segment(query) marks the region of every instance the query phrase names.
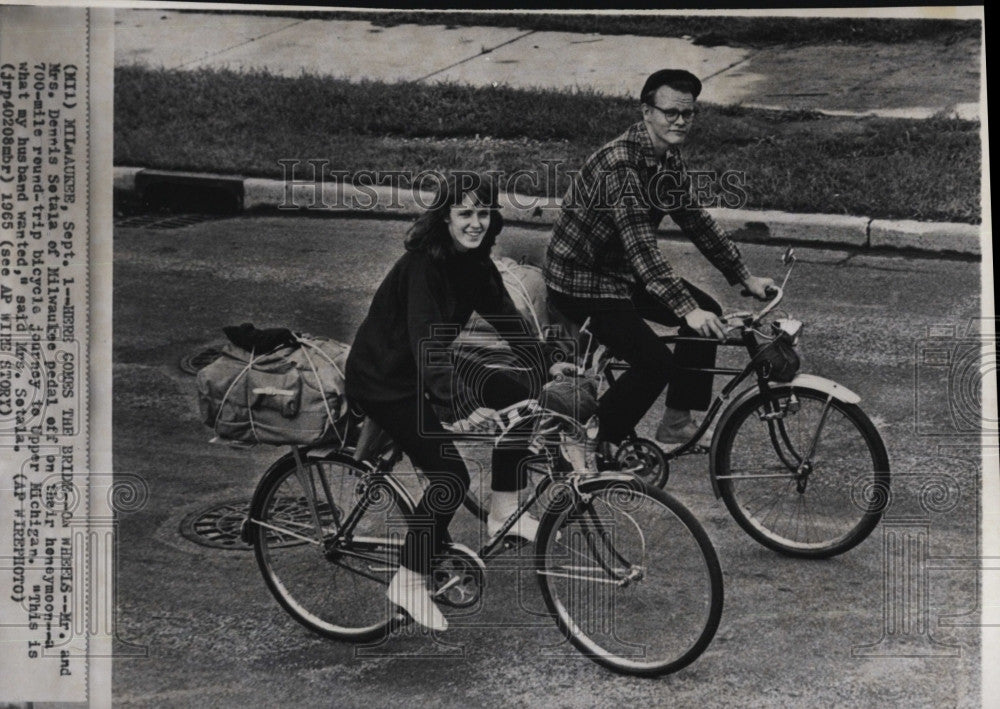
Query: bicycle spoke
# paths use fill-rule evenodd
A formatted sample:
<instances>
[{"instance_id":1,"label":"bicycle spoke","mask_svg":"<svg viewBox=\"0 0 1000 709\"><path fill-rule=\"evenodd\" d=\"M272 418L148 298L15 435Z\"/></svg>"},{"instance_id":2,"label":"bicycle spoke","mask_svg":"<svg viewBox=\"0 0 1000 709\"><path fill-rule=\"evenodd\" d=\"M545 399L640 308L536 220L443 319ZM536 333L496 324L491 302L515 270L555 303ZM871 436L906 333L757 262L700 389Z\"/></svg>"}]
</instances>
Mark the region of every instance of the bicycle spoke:
<instances>
[{"instance_id":1,"label":"bicycle spoke","mask_svg":"<svg viewBox=\"0 0 1000 709\"><path fill-rule=\"evenodd\" d=\"M707 536L693 536L691 525L698 526L688 512L683 519L662 498L678 506L667 494L641 483L604 482L605 487L563 512L558 524L548 533L538 574L545 598L573 646L599 663L627 673L654 674L675 670L695 659L711 639L721 607L721 572L717 577L706 556ZM561 539L556 539L556 529L562 533Z\"/></svg>"},{"instance_id":2,"label":"bicycle spoke","mask_svg":"<svg viewBox=\"0 0 1000 709\"><path fill-rule=\"evenodd\" d=\"M782 552L819 556L838 553L860 542L878 521L878 512L857 504L857 492L888 480L884 449L871 423L858 411L833 400L828 393L796 388L794 406L789 403L789 394L775 395L774 407L783 414L763 425L758 416L770 409L753 400L729 419L719 439L719 452L714 473L724 500L737 521L759 541Z\"/></svg>"},{"instance_id":3,"label":"bicycle spoke","mask_svg":"<svg viewBox=\"0 0 1000 709\"><path fill-rule=\"evenodd\" d=\"M398 566L398 554L406 529L406 512L395 492L379 481L362 482L366 474L350 459L334 455L328 460L308 460L308 474L298 471L290 457L264 480L270 488L263 492L254 537L258 560L271 592L294 618L316 632L343 639L356 640L376 637L398 621L385 596L385 585ZM284 534L309 544L278 544Z\"/></svg>"}]
</instances>

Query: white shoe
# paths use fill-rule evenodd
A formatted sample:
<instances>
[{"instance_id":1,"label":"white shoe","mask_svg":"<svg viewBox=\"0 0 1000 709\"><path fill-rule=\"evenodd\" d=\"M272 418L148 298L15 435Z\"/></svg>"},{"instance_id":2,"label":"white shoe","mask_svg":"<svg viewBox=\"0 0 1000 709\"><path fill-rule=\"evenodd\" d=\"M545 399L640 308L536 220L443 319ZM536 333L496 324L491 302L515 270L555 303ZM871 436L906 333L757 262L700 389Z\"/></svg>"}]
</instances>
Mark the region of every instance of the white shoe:
<instances>
[{"instance_id":1,"label":"white shoe","mask_svg":"<svg viewBox=\"0 0 1000 709\"><path fill-rule=\"evenodd\" d=\"M394 604L406 611L416 623L435 631L445 631L448 627L447 620L433 601L427 586L427 576L416 572L404 566L400 566L390 583L386 593L387 598Z\"/></svg>"},{"instance_id":2,"label":"white shoe","mask_svg":"<svg viewBox=\"0 0 1000 709\"><path fill-rule=\"evenodd\" d=\"M537 536L539 521L533 516L526 512L517 521L507 532L507 536L516 536L522 538L533 544ZM495 536L509 519L510 515L499 517L489 514L487 522L487 530L490 537Z\"/></svg>"},{"instance_id":3,"label":"white shoe","mask_svg":"<svg viewBox=\"0 0 1000 709\"><path fill-rule=\"evenodd\" d=\"M516 513L519 505L517 492L500 492L492 491L491 496L491 507L487 522L487 532L490 537L495 536L512 516ZM516 536L533 543L537 536L539 521L533 516L525 512L507 532L507 536Z\"/></svg>"}]
</instances>

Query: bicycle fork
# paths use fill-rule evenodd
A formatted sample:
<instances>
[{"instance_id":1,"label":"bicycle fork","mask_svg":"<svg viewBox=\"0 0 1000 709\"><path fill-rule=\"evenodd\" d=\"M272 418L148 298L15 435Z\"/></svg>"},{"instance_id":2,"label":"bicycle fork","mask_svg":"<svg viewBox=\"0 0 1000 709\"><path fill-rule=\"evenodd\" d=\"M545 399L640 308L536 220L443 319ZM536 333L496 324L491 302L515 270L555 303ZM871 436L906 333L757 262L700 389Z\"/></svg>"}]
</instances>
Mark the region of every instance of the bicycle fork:
<instances>
[{"instance_id":1,"label":"bicycle fork","mask_svg":"<svg viewBox=\"0 0 1000 709\"><path fill-rule=\"evenodd\" d=\"M808 479L813 469L813 460L822 432L827 420L833 399L833 395L828 395L815 430L812 434L808 449L804 456L800 455L790 439L784 420L787 415L798 411L798 402L793 392L784 408L777 400L770 402L775 410L760 415L761 419L767 422L772 445L783 464L795 473L796 491L804 495L808 484ZM794 460L787 459L785 450L793 456Z\"/></svg>"},{"instance_id":2,"label":"bicycle fork","mask_svg":"<svg viewBox=\"0 0 1000 709\"><path fill-rule=\"evenodd\" d=\"M641 552L638 564L624 557L615 546L613 529L609 530L598 514L593 504L594 496L579 487L580 478L570 480L574 499L569 517L580 519L583 540L597 565L586 566L566 565L557 570L537 570L540 575L613 585L624 588L645 578L646 556L646 540L641 528L635 519L622 510L639 535ZM566 539L563 544L572 545L574 539Z\"/></svg>"}]
</instances>

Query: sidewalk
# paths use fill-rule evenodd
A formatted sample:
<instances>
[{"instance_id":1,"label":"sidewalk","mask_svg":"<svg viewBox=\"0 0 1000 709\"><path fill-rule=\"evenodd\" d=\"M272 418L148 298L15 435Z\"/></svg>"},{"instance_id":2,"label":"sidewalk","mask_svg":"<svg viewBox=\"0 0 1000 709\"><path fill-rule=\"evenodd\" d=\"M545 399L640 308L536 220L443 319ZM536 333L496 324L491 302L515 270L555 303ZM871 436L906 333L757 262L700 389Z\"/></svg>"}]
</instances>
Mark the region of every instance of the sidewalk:
<instances>
[{"instance_id":1,"label":"sidewalk","mask_svg":"<svg viewBox=\"0 0 1000 709\"><path fill-rule=\"evenodd\" d=\"M979 119L980 54L977 42L848 45L838 44L754 49L697 46L686 39L526 31L515 28L420 26L377 27L366 21L309 20L241 14L225 15L157 10L116 10L115 66L140 65L186 71L201 69L262 70L290 77L304 73L391 82L405 80L562 89L586 88L617 96L634 96L648 74L667 64L691 69L705 82L700 101L719 104L921 119L940 114ZM739 241L783 241L791 243L980 256L980 225L873 219L868 217L719 209L712 214ZM115 192L140 198L170 190L198 201L202 193L219 197L227 210L275 209L288 202L281 181L165 172L124 167L116 168ZM560 200L540 201L508 195L505 216L512 222L548 226L554 222ZM419 207L411 194L378 189L378 202L369 211L390 216L415 215ZM332 211L349 211L352 197L368 200L349 186L326 185L323 190ZM310 204L313 186L298 185L292 203Z\"/></svg>"},{"instance_id":2,"label":"sidewalk","mask_svg":"<svg viewBox=\"0 0 1000 709\"><path fill-rule=\"evenodd\" d=\"M839 44L759 49L696 46L686 39L528 31L501 27L456 27L407 25L379 28L366 21L308 20L240 14L226 16L158 10L116 10L115 66L135 64L173 69L226 68L242 71L264 69L283 76L297 76L304 72L355 79L447 81L483 86L504 84L515 87L586 88L618 96L634 96L648 74L666 65L690 69L704 81L703 102L719 104L817 110L836 114L920 118L942 113L972 120L979 118L979 43L967 40L947 45L931 42L856 46Z\"/></svg>"}]
</instances>

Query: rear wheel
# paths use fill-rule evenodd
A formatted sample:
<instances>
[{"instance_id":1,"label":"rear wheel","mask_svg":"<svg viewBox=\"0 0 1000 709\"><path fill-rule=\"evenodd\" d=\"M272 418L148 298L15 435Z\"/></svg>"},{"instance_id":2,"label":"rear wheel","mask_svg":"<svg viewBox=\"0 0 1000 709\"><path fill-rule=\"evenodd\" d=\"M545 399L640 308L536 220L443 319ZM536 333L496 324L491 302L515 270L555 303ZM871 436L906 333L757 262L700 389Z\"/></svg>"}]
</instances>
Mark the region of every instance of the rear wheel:
<instances>
[{"instance_id":1,"label":"rear wheel","mask_svg":"<svg viewBox=\"0 0 1000 709\"><path fill-rule=\"evenodd\" d=\"M254 496L248 523L256 558L269 590L291 616L314 632L337 639L360 642L377 639L405 621L385 596L386 586L398 566L398 554L407 530L407 517L413 505L383 479L367 474L351 457L335 455L319 460L305 460L304 470L299 470L291 453L278 460L264 476Z\"/></svg>"},{"instance_id":2,"label":"rear wheel","mask_svg":"<svg viewBox=\"0 0 1000 709\"><path fill-rule=\"evenodd\" d=\"M740 526L763 545L790 556L824 558L842 553L861 543L875 528L889 499L889 463L885 446L873 423L858 406L839 401L820 390L796 387L773 388L767 395L758 394L739 405L718 434L719 440L713 473L726 506Z\"/></svg>"},{"instance_id":3,"label":"rear wheel","mask_svg":"<svg viewBox=\"0 0 1000 709\"><path fill-rule=\"evenodd\" d=\"M580 484L580 495L567 485L549 508L539 532L538 549L540 557L538 576L544 600L563 634L577 650L599 664L625 674L655 676L677 671L695 660L709 645L719 624L723 603L723 580L718 558L705 531L690 512L669 494L637 480L603 478Z\"/></svg>"}]
</instances>

